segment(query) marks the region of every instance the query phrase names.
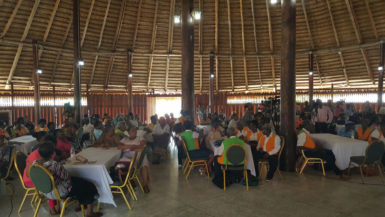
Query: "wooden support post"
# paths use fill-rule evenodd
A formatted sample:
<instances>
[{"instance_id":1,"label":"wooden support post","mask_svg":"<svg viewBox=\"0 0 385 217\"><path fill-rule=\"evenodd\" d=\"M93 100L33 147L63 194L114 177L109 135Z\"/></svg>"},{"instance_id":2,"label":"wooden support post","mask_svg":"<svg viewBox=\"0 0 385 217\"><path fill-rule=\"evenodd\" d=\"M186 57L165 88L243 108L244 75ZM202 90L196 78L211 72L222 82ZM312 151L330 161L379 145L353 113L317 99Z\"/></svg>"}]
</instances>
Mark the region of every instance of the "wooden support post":
<instances>
[{"instance_id":1,"label":"wooden support post","mask_svg":"<svg viewBox=\"0 0 385 217\"><path fill-rule=\"evenodd\" d=\"M132 52L130 49L128 52L128 80L127 84L128 102L128 110L129 112L133 112L133 107L132 86L132 81L133 77L132 70Z\"/></svg>"},{"instance_id":2,"label":"wooden support post","mask_svg":"<svg viewBox=\"0 0 385 217\"><path fill-rule=\"evenodd\" d=\"M313 55L311 52L309 55L309 103L311 104L313 100L313 78L314 74L313 67Z\"/></svg>"},{"instance_id":3,"label":"wooden support post","mask_svg":"<svg viewBox=\"0 0 385 217\"><path fill-rule=\"evenodd\" d=\"M384 68L385 48L384 43L383 41L380 45L380 67L382 67L382 70L379 70L379 74L378 89L378 109L379 111L382 105L383 86L383 84Z\"/></svg>"},{"instance_id":4,"label":"wooden support post","mask_svg":"<svg viewBox=\"0 0 385 217\"><path fill-rule=\"evenodd\" d=\"M58 126L58 117L57 113L56 98L56 90L54 85L53 88L53 93L54 109L54 118L55 126L58 127L57 124Z\"/></svg>"},{"instance_id":5,"label":"wooden support post","mask_svg":"<svg viewBox=\"0 0 385 217\"><path fill-rule=\"evenodd\" d=\"M192 21L191 23L192 17L191 13L193 9L193 0L182 0L182 88L182 110L189 113L191 116L191 120L194 120L194 59L194 26Z\"/></svg>"},{"instance_id":6,"label":"wooden support post","mask_svg":"<svg viewBox=\"0 0 385 217\"><path fill-rule=\"evenodd\" d=\"M334 85L332 82L331 87L331 100L333 103L334 97Z\"/></svg>"},{"instance_id":7,"label":"wooden support post","mask_svg":"<svg viewBox=\"0 0 385 217\"><path fill-rule=\"evenodd\" d=\"M296 159L296 137L295 124L296 126L295 117L295 92L296 88L295 79L296 79L295 74L296 39L296 8L295 3L291 0L282 0L281 19L281 29L282 33L281 42L281 89L280 93L281 99L281 108L280 119L281 123L280 128L280 134L285 138L285 154L286 170L291 171L295 171Z\"/></svg>"},{"instance_id":8,"label":"wooden support post","mask_svg":"<svg viewBox=\"0 0 385 217\"><path fill-rule=\"evenodd\" d=\"M74 67L73 65L74 71L74 99L75 115L75 119L77 124L81 124L80 123L82 119L81 98L81 70L79 65L78 67L78 62L81 58L80 29L80 0L73 0L73 39L74 45L73 43L74 55Z\"/></svg>"},{"instance_id":9,"label":"wooden support post","mask_svg":"<svg viewBox=\"0 0 385 217\"><path fill-rule=\"evenodd\" d=\"M91 107L89 97L89 84L86 85L86 90L87 104L87 113L89 119L90 117L90 109Z\"/></svg>"},{"instance_id":10,"label":"wooden support post","mask_svg":"<svg viewBox=\"0 0 385 217\"><path fill-rule=\"evenodd\" d=\"M36 41L33 41L33 55L34 69L33 67L34 73L33 81L34 85L34 119L35 125L37 125L40 118L41 118L40 99L40 86L39 75L37 72L38 68L39 70L38 59L38 46Z\"/></svg>"},{"instance_id":11,"label":"wooden support post","mask_svg":"<svg viewBox=\"0 0 385 217\"><path fill-rule=\"evenodd\" d=\"M214 109L213 110L214 94L214 76L215 78L214 67L215 57L213 52L211 52L210 55L210 73L209 82L210 80L209 89L209 113L213 113Z\"/></svg>"},{"instance_id":12,"label":"wooden support post","mask_svg":"<svg viewBox=\"0 0 385 217\"><path fill-rule=\"evenodd\" d=\"M12 81L11 86L11 108L12 116L10 122L8 123L9 125L13 124L14 120L16 120L15 114L14 101L14 86Z\"/></svg>"}]
</instances>

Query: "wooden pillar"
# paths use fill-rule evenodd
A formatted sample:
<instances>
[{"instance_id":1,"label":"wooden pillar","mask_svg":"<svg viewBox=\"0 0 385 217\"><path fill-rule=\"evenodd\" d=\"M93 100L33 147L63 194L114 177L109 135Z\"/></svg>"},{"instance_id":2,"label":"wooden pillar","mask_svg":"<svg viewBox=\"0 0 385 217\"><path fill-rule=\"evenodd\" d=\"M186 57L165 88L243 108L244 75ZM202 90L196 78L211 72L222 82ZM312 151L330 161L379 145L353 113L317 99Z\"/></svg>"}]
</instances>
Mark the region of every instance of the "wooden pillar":
<instances>
[{"instance_id":1,"label":"wooden pillar","mask_svg":"<svg viewBox=\"0 0 385 217\"><path fill-rule=\"evenodd\" d=\"M7 124L9 125L13 124L16 119L16 115L14 105L14 86L12 81L11 83L11 109L12 117L9 123Z\"/></svg>"},{"instance_id":2,"label":"wooden pillar","mask_svg":"<svg viewBox=\"0 0 385 217\"><path fill-rule=\"evenodd\" d=\"M291 171L295 171L296 159L296 133L295 128L296 124L295 119L295 91L296 89L295 78L296 42L296 10L295 1L289 0L282 0L281 19L281 29L282 33L281 40L281 81L280 83L281 87L280 91L281 101L281 106L280 121L281 119L280 132L285 140L285 154L286 170Z\"/></svg>"},{"instance_id":3,"label":"wooden pillar","mask_svg":"<svg viewBox=\"0 0 385 217\"><path fill-rule=\"evenodd\" d=\"M81 69L79 65L78 66L78 61L81 60L81 55L80 34L80 0L73 0L73 36L74 64L74 99L75 117L76 123L80 125L81 119L82 121L81 99Z\"/></svg>"},{"instance_id":4,"label":"wooden pillar","mask_svg":"<svg viewBox=\"0 0 385 217\"><path fill-rule=\"evenodd\" d=\"M128 75L127 84L128 102L128 112L133 112L133 104L132 87L133 74L132 71L132 52L130 49L128 52Z\"/></svg>"},{"instance_id":5,"label":"wooden pillar","mask_svg":"<svg viewBox=\"0 0 385 217\"><path fill-rule=\"evenodd\" d=\"M39 69L38 61L38 46L36 41L35 40L31 43L33 43L33 53L34 71L33 75L34 91L34 119L35 125L37 125L39 120L41 117L40 98L40 85L38 69Z\"/></svg>"},{"instance_id":6,"label":"wooden pillar","mask_svg":"<svg viewBox=\"0 0 385 217\"><path fill-rule=\"evenodd\" d=\"M334 85L332 82L331 87L331 100L333 103L334 99Z\"/></svg>"},{"instance_id":7,"label":"wooden pillar","mask_svg":"<svg viewBox=\"0 0 385 217\"><path fill-rule=\"evenodd\" d=\"M378 89L378 112L382 106L382 102L383 88L383 81L384 71L384 67L385 49L384 43L383 41L380 45L380 59L379 72ZM380 68L381 67L383 68Z\"/></svg>"},{"instance_id":8,"label":"wooden pillar","mask_svg":"<svg viewBox=\"0 0 385 217\"><path fill-rule=\"evenodd\" d=\"M215 78L214 69L214 62L215 60L214 53L210 53L210 72L209 83L210 81L209 88L209 113L212 113L214 109L213 109L214 91L214 76Z\"/></svg>"},{"instance_id":9,"label":"wooden pillar","mask_svg":"<svg viewBox=\"0 0 385 217\"><path fill-rule=\"evenodd\" d=\"M313 100L313 80L314 76L313 65L313 56L312 52L310 52L309 57L309 103L311 104Z\"/></svg>"},{"instance_id":10,"label":"wooden pillar","mask_svg":"<svg viewBox=\"0 0 385 217\"><path fill-rule=\"evenodd\" d=\"M87 113L89 119L90 117L90 109L91 107L90 102L91 102L89 98L89 84L86 85L86 90L87 104Z\"/></svg>"},{"instance_id":11,"label":"wooden pillar","mask_svg":"<svg viewBox=\"0 0 385 217\"><path fill-rule=\"evenodd\" d=\"M194 59L194 30L192 14L193 6L193 0L182 0L182 60L182 110L190 113L192 117L191 116L191 120L194 120Z\"/></svg>"},{"instance_id":12,"label":"wooden pillar","mask_svg":"<svg viewBox=\"0 0 385 217\"><path fill-rule=\"evenodd\" d=\"M54 118L55 126L58 127L58 117L57 113L56 98L56 90L54 85L53 88L53 93L54 109Z\"/></svg>"}]
</instances>

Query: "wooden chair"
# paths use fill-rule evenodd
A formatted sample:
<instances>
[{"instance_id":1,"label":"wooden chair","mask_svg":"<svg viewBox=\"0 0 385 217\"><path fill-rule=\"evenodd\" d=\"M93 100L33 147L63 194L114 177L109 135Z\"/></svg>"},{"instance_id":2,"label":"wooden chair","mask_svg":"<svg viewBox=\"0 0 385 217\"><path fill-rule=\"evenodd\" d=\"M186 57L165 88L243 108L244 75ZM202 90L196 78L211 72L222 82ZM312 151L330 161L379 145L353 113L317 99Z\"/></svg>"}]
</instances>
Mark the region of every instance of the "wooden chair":
<instances>
[{"instance_id":1,"label":"wooden chair","mask_svg":"<svg viewBox=\"0 0 385 217\"><path fill-rule=\"evenodd\" d=\"M184 168L184 172L182 173L186 174L186 180L188 180L188 178L191 172L192 168L196 167L205 166L208 177L208 179L210 179L210 175L208 170L207 159L192 159L189 154L189 152L187 148L187 146L184 140L182 138L182 143L186 154L186 158ZM186 173L187 171L187 175Z\"/></svg>"},{"instance_id":2,"label":"wooden chair","mask_svg":"<svg viewBox=\"0 0 385 217\"><path fill-rule=\"evenodd\" d=\"M278 172L280 178L283 179L283 177L279 168L280 163L280 159L285 145L285 142L284 137L281 136L280 138L281 140L281 144L280 151L278 153L278 164L276 172ZM269 166L269 162L266 160L261 160L263 161L259 161L259 176L261 179L262 175L262 171L264 170L268 171Z\"/></svg>"},{"instance_id":3,"label":"wooden chair","mask_svg":"<svg viewBox=\"0 0 385 217\"><path fill-rule=\"evenodd\" d=\"M246 166L247 158L245 149L239 144L231 144L233 145L229 146L224 154L225 157L226 155L226 164L222 165L223 179L224 191L226 191L226 171L229 170L243 170L243 175L246 182L246 188L247 192L249 190L248 183L248 176Z\"/></svg>"},{"instance_id":4,"label":"wooden chair","mask_svg":"<svg viewBox=\"0 0 385 217\"><path fill-rule=\"evenodd\" d=\"M119 182L115 183L112 185L110 186L112 194L121 194L129 210L133 210L132 209L130 205L124 192L124 188L128 188L127 189L133 199L135 200L136 196L134 192L134 190L130 182L130 176L131 178L133 171L134 173L134 166L136 162L138 152L135 152L135 153L132 159L131 160L130 165L127 172L126 176L123 182L124 183Z\"/></svg>"},{"instance_id":5,"label":"wooden chair","mask_svg":"<svg viewBox=\"0 0 385 217\"><path fill-rule=\"evenodd\" d=\"M305 155L304 150L305 149L301 149L301 157L304 161L302 165L300 171L299 169L299 174L303 174L303 171L307 165L321 164L322 172L323 172L323 176L325 176L324 162L323 159L319 158L310 158Z\"/></svg>"},{"instance_id":6,"label":"wooden chair","mask_svg":"<svg viewBox=\"0 0 385 217\"><path fill-rule=\"evenodd\" d=\"M375 166L377 167L379 171L379 175L381 179L382 183L384 183L384 179L382 167L382 158L385 152L385 147L383 143L381 142L372 142L367 148L365 154L365 156L355 156L350 158L350 162L348 172L350 175L350 170L352 163L355 163L359 165L361 176L362 183L365 183L365 177L363 173L363 168L369 166Z\"/></svg>"},{"instance_id":7,"label":"wooden chair","mask_svg":"<svg viewBox=\"0 0 385 217\"><path fill-rule=\"evenodd\" d=\"M54 179L52 175L47 169L42 166L38 164L33 164L30 169L30 176L33 183L39 193L38 192L38 204L34 214L34 217L36 217L39 211L43 196L41 193L49 193L53 191L55 194L55 200L56 198L59 208L61 203L63 204L61 209L60 216L61 217L64 215L65 209L76 201L71 198L72 197L61 198L56 186ZM82 216L84 217L84 205L81 205Z\"/></svg>"},{"instance_id":8,"label":"wooden chair","mask_svg":"<svg viewBox=\"0 0 385 217\"><path fill-rule=\"evenodd\" d=\"M37 192L35 187L27 187L24 183L23 179L23 175L22 170L23 172L26 166L26 158L27 158L23 153L19 152L20 153L17 153L14 159L14 166L20 180L22 188L26 191L24 195L23 199L19 207L18 212L19 213L20 213L23 206L27 197L30 196L32 196L31 202L31 206L37 199Z\"/></svg>"}]
</instances>

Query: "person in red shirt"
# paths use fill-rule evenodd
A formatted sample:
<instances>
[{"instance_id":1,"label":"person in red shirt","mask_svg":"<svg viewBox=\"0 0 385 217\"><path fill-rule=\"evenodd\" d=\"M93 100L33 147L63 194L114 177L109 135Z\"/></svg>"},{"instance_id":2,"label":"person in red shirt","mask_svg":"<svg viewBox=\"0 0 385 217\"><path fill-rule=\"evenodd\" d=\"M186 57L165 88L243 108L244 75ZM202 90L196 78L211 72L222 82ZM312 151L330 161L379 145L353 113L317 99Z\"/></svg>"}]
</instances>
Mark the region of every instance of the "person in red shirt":
<instances>
[{"instance_id":1,"label":"person in red shirt","mask_svg":"<svg viewBox=\"0 0 385 217\"><path fill-rule=\"evenodd\" d=\"M65 135L63 131L61 130L60 129L57 133L57 142L56 149L62 152L62 155L66 158L70 157L70 156L72 145Z\"/></svg>"}]
</instances>

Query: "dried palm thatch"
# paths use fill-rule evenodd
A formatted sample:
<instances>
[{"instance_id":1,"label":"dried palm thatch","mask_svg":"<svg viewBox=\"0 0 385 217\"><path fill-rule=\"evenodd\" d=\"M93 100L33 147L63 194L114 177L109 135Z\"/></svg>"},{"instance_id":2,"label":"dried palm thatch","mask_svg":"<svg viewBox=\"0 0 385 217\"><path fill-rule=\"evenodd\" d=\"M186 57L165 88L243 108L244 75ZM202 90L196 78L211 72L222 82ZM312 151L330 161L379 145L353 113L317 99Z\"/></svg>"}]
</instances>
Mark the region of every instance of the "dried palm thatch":
<instances>
[{"instance_id":1,"label":"dried palm thatch","mask_svg":"<svg viewBox=\"0 0 385 217\"><path fill-rule=\"evenodd\" d=\"M82 55L86 64L82 69L82 84L93 89L122 89L126 87L127 77L127 50L131 48L134 52L133 61L134 91L162 90L180 90L181 78L181 25L173 23L174 14L181 14L181 0L81 0L81 37ZM195 23L195 91L207 92L209 85L209 52L215 52L215 88L219 91L270 90L280 84L280 59L279 55L281 39L281 8L279 4L271 5L269 0L194 0L195 8L202 10L202 19ZM379 42L385 39L385 0L297 0L297 38L296 79L298 88L306 88L308 79L308 54L311 50L315 56L314 69L314 87L329 87L331 83L353 87L374 87L378 76L379 50ZM16 88L30 87L33 69L31 40L37 40L40 48L39 57L39 65L44 71L40 79L42 88L50 87L54 85L58 88L70 88L73 81L72 0L0 0L0 85L13 82Z\"/></svg>"}]
</instances>

